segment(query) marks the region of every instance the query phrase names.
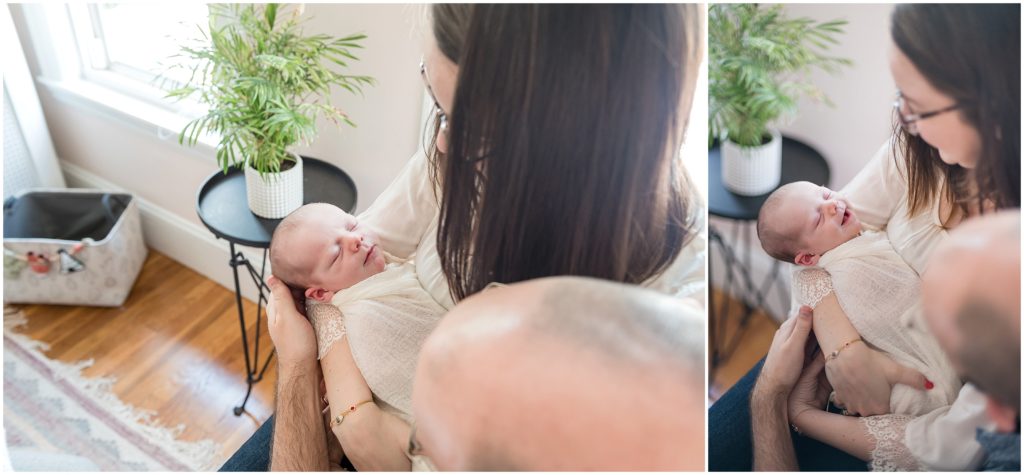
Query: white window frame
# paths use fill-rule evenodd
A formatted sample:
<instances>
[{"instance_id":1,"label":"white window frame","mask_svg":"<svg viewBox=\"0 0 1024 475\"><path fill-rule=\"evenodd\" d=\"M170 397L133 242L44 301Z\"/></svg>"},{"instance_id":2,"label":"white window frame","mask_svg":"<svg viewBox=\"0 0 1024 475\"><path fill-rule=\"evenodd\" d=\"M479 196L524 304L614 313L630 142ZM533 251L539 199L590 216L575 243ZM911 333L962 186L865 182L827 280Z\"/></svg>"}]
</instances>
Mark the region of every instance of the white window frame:
<instances>
[{"instance_id":1,"label":"white window frame","mask_svg":"<svg viewBox=\"0 0 1024 475\"><path fill-rule=\"evenodd\" d=\"M34 4L8 5L14 13L20 10L39 69L38 84L50 91L57 99L79 107L87 108L147 133L153 134L157 139L177 143L179 133L188 122L205 114L208 108L191 99L176 101L162 97L165 93L158 88L113 72L83 67L82 60L89 54L82 44L90 20L88 4ZM192 154L215 161L215 148L220 138L214 134L203 134L195 147L186 147Z\"/></svg>"},{"instance_id":2,"label":"white window frame","mask_svg":"<svg viewBox=\"0 0 1024 475\"><path fill-rule=\"evenodd\" d=\"M81 69L83 79L135 97L172 111L182 109L181 104L173 104L164 97L166 92L146 82L155 78L152 74L118 63L112 63L109 59L100 29L99 14L96 4L84 4L73 3L67 4L68 14L73 27L77 50L80 56L80 64L91 59L92 65L83 65Z\"/></svg>"}]
</instances>

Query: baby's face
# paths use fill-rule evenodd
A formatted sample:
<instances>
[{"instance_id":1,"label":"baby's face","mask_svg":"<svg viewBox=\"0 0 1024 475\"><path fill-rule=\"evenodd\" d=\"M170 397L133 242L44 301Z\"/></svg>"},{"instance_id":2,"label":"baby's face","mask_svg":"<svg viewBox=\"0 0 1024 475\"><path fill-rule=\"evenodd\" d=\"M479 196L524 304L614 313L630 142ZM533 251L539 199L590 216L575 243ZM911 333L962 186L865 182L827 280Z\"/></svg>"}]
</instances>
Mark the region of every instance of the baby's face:
<instances>
[{"instance_id":1,"label":"baby's face","mask_svg":"<svg viewBox=\"0 0 1024 475\"><path fill-rule=\"evenodd\" d=\"M367 278L383 271L386 263L382 251L376 244L377 237L359 226L356 218L333 206L327 205L317 205L316 209L310 211L292 233L288 248L295 266L307 272L314 287L320 287L332 292L336 292L350 287Z\"/></svg>"},{"instance_id":2,"label":"baby's face","mask_svg":"<svg viewBox=\"0 0 1024 475\"><path fill-rule=\"evenodd\" d=\"M857 236L862 230L862 225L846 200L830 189L807 182L799 182L791 185L783 197L783 201L771 218L778 221L771 224L784 226L800 244L800 252L807 253L819 256Z\"/></svg>"}]
</instances>

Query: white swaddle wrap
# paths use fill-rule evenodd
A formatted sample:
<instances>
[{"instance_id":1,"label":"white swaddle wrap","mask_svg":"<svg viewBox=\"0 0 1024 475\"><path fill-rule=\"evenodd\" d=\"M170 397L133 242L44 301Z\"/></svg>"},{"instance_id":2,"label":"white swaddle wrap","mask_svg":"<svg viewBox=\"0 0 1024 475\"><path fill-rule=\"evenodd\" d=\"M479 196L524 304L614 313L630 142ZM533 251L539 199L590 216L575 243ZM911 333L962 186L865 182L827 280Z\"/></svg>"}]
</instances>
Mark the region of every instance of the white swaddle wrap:
<instances>
[{"instance_id":1,"label":"white swaddle wrap","mask_svg":"<svg viewBox=\"0 0 1024 475\"><path fill-rule=\"evenodd\" d=\"M397 410L408 420L411 415L411 392L419 350L446 311L422 287L416 276L413 260L398 264L389 264L384 271L336 294L331 305L320 304L311 307L309 315L317 335L319 359L325 355L333 343L346 333L354 360L376 399Z\"/></svg>"},{"instance_id":2,"label":"white swaddle wrap","mask_svg":"<svg viewBox=\"0 0 1024 475\"><path fill-rule=\"evenodd\" d=\"M915 417L924 415L953 404L962 385L954 369L923 321L920 300L920 278L894 250L885 234L877 231L866 231L859 236L825 253L819 260L817 267L795 269L793 277L793 295L795 303L815 307L828 293L833 291L842 309L865 343L888 354L894 361L922 372L935 386L930 390L917 390L901 384L893 386L890 399L891 414L861 418L862 425L877 444L871 454L871 470L904 470L921 468L907 448L904 439L904 426Z\"/></svg>"},{"instance_id":3,"label":"white swaddle wrap","mask_svg":"<svg viewBox=\"0 0 1024 475\"><path fill-rule=\"evenodd\" d=\"M793 290L798 303L815 307L822 297L833 291L847 317L866 343L890 355L896 362L920 371L935 384L935 388L927 391L917 390L904 385L896 385L891 393L890 409L892 413L915 416L949 404L955 399L961 384L954 370L923 322L920 304L920 278L893 249L884 232L866 231L859 236L827 252L819 259L818 267L798 269L794 278Z\"/></svg>"}]
</instances>

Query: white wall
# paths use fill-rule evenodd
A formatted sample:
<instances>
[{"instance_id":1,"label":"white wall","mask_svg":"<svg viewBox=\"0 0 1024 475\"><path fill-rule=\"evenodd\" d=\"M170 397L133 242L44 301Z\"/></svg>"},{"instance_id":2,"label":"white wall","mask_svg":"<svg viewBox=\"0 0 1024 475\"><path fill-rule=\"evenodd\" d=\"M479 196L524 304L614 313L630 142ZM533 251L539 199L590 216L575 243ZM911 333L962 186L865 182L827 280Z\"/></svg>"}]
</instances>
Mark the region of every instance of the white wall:
<instances>
[{"instance_id":1,"label":"white wall","mask_svg":"<svg viewBox=\"0 0 1024 475\"><path fill-rule=\"evenodd\" d=\"M358 187L358 212L368 207L421 145L420 139L424 92L418 68L422 45L424 7L412 5L362 5L306 4L305 16L313 18L306 25L306 32L339 35L361 32L368 34L362 51L357 54L362 60L353 63L349 73L368 75L378 80L376 86L366 88L362 97L340 90L335 92L333 101L357 123L358 128L336 127L325 120L319 126L319 138L312 144L296 151L334 163L352 176ZM212 152L182 147L164 131L103 112L84 101L69 100L46 87L38 87L41 103L57 153L63 166L76 176L74 183L95 186L114 186L134 193L156 212L160 222L193 225L181 236L198 236L197 230L205 231L195 212L196 192L207 177L218 169ZM227 265L227 242L219 241L225 259L213 263L199 262L197 256L210 256L210 242L189 243L167 243L177 248L157 249L223 284L230 286L230 270ZM40 45L33 45L21 6L10 5L34 77L40 74L40 60L33 55ZM152 246L161 236L146 236Z\"/></svg>"},{"instance_id":2,"label":"white wall","mask_svg":"<svg viewBox=\"0 0 1024 475\"><path fill-rule=\"evenodd\" d=\"M377 86L366 88L364 98L340 89L334 93L333 102L353 117L359 128L336 127L325 121L320 124L320 137L311 145L297 150L338 165L354 178L359 189L359 210L366 209L418 147L423 89L417 68L421 50L418 22L423 7L403 5L354 5L308 4L305 12L314 18L307 23L307 32L340 35L362 31L368 35L360 61L353 64L350 73L370 75L378 80ZM212 155L200 157L193 151L184 150L174 142L159 139L155 131L138 130L110 117L99 116L95 111L59 100L42 87L40 92L46 117L59 157L126 188L198 224L194 209L194 193L205 178L217 168ZM30 42L23 33L22 42Z\"/></svg>"},{"instance_id":3,"label":"white wall","mask_svg":"<svg viewBox=\"0 0 1024 475\"><path fill-rule=\"evenodd\" d=\"M833 102L835 108L804 99L800 102L798 118L780 127L782 133L808 143L826 157L831 169L831 188L838 189L848 183L879 148L891 133L891 111L896 89L888 70L887 50L890 42L888 28L891 5L828 5L790 4L785 7L789 17L808 17L821 21L841 18L849 22L837 45L830 50L834 55L851 59L854 64L834 76L823 72L815 72L812 78ZM744 241L753 248L751 255L754 280L760 284L772 266L772 259L765 255L755 237ZM785 316L789 304L772 291L768 309L777 317ZM721 285L723 265L716 250L712 255L713 285ZM732 236L734 223L713 217L710 222L728 238ZM788 287L788 269L783 269L783 283Z\"/></svg>"},{"instance_id":4,"label":"white wall","mask_svg":"<svg viewBox=\"0 0 1024 475\"><path fill-rule=\"evenodd\" d=\"M834 55L851 59L854 64L837 75L816 71L811 77L834 103L835 107L814 103L805 99L800 102L800 115L795 121L780 128L783 133L810 144L826 157L832 172L831 187L838 189L850 181L889 136L892 130L891 113L896 90L889 71L887 57L890 40L888 29L892 5L826 5L792 4L785 7L792 16L805 16L821 21L841 18L849 21L840 43L831 50Z\"/></svg>"}]
</instances>

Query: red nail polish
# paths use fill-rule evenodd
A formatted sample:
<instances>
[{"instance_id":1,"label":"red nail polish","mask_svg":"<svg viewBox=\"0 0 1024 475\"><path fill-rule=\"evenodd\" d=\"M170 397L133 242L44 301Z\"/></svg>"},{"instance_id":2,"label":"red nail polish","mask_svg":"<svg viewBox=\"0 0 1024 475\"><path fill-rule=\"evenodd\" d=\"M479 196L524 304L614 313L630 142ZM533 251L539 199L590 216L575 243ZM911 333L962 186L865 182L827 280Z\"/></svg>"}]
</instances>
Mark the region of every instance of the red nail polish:
<instances>
[{"instance_id":1,"label":"red nail polish","mask_svg":"<svg viewBox=\"0 0 1024 475\"><path fill-rule=\"evenodd\" d=\"M935 384L926 378L925 381L925 388L929 390L933 389Z\"/></svg>"}]
</instances>

